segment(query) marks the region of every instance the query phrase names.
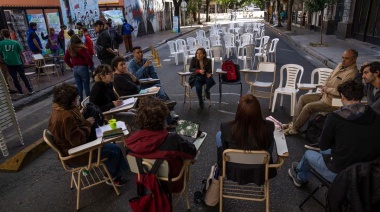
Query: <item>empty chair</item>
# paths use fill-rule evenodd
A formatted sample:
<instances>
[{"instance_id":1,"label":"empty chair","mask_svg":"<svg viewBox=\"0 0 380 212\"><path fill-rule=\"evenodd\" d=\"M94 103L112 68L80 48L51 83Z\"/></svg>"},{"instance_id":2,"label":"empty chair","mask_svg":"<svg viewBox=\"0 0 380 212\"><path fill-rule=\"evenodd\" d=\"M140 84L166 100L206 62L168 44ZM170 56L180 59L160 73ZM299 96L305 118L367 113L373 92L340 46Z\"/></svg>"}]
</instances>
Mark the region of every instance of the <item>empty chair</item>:
<instances>
[{"instance_id":1,"label":"empty chair","mask_svg":"<svg viewBox=\"0 0 380 212\"><path fill-rule=\"evenodd\" d=\"M212 47L211 48L210 52L212 63L212 73L214 73L215 66L215 62L217 62L221 63L222 66L223 60L223 50L222 46L214 46Z\"/></svg>"},{"instance_id":2,"label":"empty chair","mask_svg":"<svg viewBox=\"0 0 380 212\"><path fill-rule=\"evenodd\" d=\"M251 44L251 35L249 34L244 34L242 35L241 35L239 40L237 40L237 44L238 42L239 44L237 51L237 54L240 54L240 50L245 46Z\"/></svg>"},{"instance_id":3,"label":"empty chair","mask_svg":"<svg viewBox=\"0 0 380 212\"><path fill-rule=\"evenodd\" d=\"M271 105L273 93L273 89L276 77L276 64L272 62L262 62L258 64L258 68L256 69L260 72L256 74L255 81L251 82L248 81L248 77L245 77L246 81L250 86L250 93L255 96L257 97L264 98L269 98L269 107L267 108L271 109ZM266 78L270 77L268 78L272 80L262 80L262 78L268 79ZM261 90L263 89L269 89L269 91L267 90ZM259 90L255 88L259 88L260 90Z\"/></svg>"},{"instance_id":4,"label":"empty chair","mask_svg":"<svg viewBox=\"0 0 380 212\"><path fill-rule=\"evenodd\" d=\"M189 54L189 50L188 52L187 47L186 45L184 46L183 47L183 58L184 66L185 66L187 65L189 60L195 56L195 54Z\"/></svg>"},{"instance_id":5,"label":"empty chair","mask_svg":"<svg viewBox=\"0 0 380 212\"><path fill-rule=\"evenodd\" d=\"M271 40L270 46L267 53L268 57L268 61L276 63L276 49L279 39L280 38L274 38L273 40L272 38L272 42Z\"/></svg>"},{"instance_id":6,"label":"empty chair","mask_svg":"<svg viewBox=\"0 0 380 212\"><path fill-rule=\"evenodd\" d=\"M279 87L275 90L272 108L272 113L274 112L277 96L279 94L281 94L281 99L280 106L282 106L283 100L283 95L290 95L291 97L291 107L290 109L292 117L294 114L294 109L296 105L296 95L299 90L296 86L297 82L297 77L298 79L298 83L300 83L303 73L304 70L302 66L295 64L286 64L281 67L280 72L280 82ZM285 86L283 86L284 74L285 70L286 72L286 82Z\"/></svg>"},{"instance_id":7,"label":"empty chair","mask_svg":"<svg viewBox=\"0 0 380 212\"><path fill-rule=\"evenodd\" d=\"M48 80L51 81L50 76L50 74L57 74L58 78L60 77L58 72L57 69L56 64L46 64L45 58L44 58L42 54L33 54L33 58L35 65L38 70L37 76L37 80L38 82L41 74L41 70L43 70L48 77Z\"/></svg>"},{"instance_id":8,"label":"empty chair","mask_svg":"<svg viewBox=\"0 0 380 212\"><path fill-rule=\"evenodd\" d=\"M200 36L197 36L196 39L198 47L202 46L202 41L204 37Z\"/></svg>"},{"instance_id":9,"label":"empty chair","mask_svg":"<svg viewBox=\"0 0 380 212\"><path fill-rule=\"evenodd\" d=\"M208 56L208 57L210 56L210 52L211 46L210 41L209 39L205 37L205 38L202 39L202 47L205 49Z\"/></svg>"},{"instance_id":10,"label":"empty chair","mask_svg":"<svg viewBox=\"0 0 380 212\"><path fill-rule=\"evenodd\" d=\"M187 40L187 45L189 50L189 54L195 54L197 47L196 49L197 44L197 40L196 39L192 37L188 37Z\"/></svg>"},{"instance_id":11,"label":"empty chair","mask_svg":"<svg viewBox=\"0 0 380 212\"><path fill-rule=\"evenodd\" d=\"M255 46L255 50L258 50L256 51L261 52L261 49L262 51L264 45L267 44L270 38L269 36L263 36L259 39L260 45L256 47Z\"/></svg>"},{"instance_id":12,"label":"empty chair","mask_svg":"<svg viewBox=\"0 0 380 212\"><path fill-rule=\"evenodd\" d=\"M231 52L231 56L233 51L234 51L236 55L236 47L235 42L234 35L230 33L228 33L224 36L225 44L226 54L228 58L230 56L230 52Z\"/></svg>"},{"instance_id":13,"label":"empty chair","mask_svg":"<svg viewBox=\"0 0 380 212\"><path fill-rule=\"evenodd\" d=\"M220 37L219 35L210 35L210 38L211 46L222 46L221 42Z\"/></svg>"},{"instance_id":14,"label":"empty chair","mask_svg":"<svg viewBox=\"0 0 380 212\"><path fill-rule=\"evenodd\" d=\"M247 69L248 67L248 63L246 62L250 61L250 67L253 68L253 63L252 65L253 57L254 45L250 44L247 44L241 48L241 51L238 51L237 60L238 63L238 60L243 60L243 69Z\"/></svg>"},{"instance_id":15,"label":"empty chair","mask_svg":"<svg viewBox=\"0 0 380 212\"><path fill-rule=\"evenodd\" d=\"M167 43L169 47L170 53L172 56L173 54L175 58L175 62L177 66L178 64L178 54L180 54L180 51L179 53L176 41L168 41Z\"/></svg>"},{"instance_id":16,"label":"empty chair","mask_svg":"<svg viewBox=\"0 0 380 212\"><path fill-rule=\"evenodd\" d=\"M198 30L196 33L197 37L205 37L205 31L203 30Z\"/></svg>"},{"instance_id":17,"label":"empty chair","mask_svg":"<svg viewBox=\"0 0 380 212\"><path fill-rule=\"evenodd\" d=\"M186 41L183 39L177 39L176 41L177 47L177 51L180 53L182 53L184 48L182 47L186 46Z\"/></svg>"}]
</instances>

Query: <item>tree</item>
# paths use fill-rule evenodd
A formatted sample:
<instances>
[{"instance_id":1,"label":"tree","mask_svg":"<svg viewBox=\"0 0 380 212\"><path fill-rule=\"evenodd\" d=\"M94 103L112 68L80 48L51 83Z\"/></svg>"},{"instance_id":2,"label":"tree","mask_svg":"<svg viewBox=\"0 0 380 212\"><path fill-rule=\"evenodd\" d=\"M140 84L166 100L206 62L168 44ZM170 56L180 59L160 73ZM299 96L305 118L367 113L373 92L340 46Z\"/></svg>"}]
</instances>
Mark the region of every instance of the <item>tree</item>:
<instances>
[{"instance_id":1,"label":"tree","mask_svg":"<svg viewBox=\"0 0 380 212\"><path fill-rule=\"evenodd\" d=\"M280 0L276 0L277 8L277 27L282 27L281 20L280 11L281 13L280 7L281 9L280 4Z\"/></svg>"},{"instance_id":2,"label":"tree","mask_svg":"<svg viewBox=\"0 0 380 212\"><path fill-rule=\"evenodd\" d=\"M264 9L264 7L266 0L217 0L217 2L225 8L234 9L234 7L239 8L243 7L247 5L254 4L261 8L259 9Z\"/></svg>"},{"instance_id":3,"label":"tree","mask_svg":"<svg viewBox=\"0 0 380 212\"><path fill-rule=\"evenodd\" d=\"M337 0L304 0L306 10L310 12L321 12L321 19L323 19L324 13L324 9L328 6L333 4L337 2ZM323 20L321 20L320 40L320 45L323 45Z\"/></svg>"},{"instance_id":4,"label":"tree","mask_svg":"<svg viewBox=\"0 0 380 212\"><path fill-rule=\"evenodd\" d=\"M286 30L289 31L291 31L292 21L292 17L293 17L292 13L293 3L294 5L294 0L287 0L287 15L288 17L287 22L287 26Z\"/></svg>"},{"instance_id":5,"label":"tree","mask_svg":"<svg viewBox=\"0 0 380 212\"><path fill-rule=\"evenodd\" d=\"M206 22L210 22L209 15L209 9L210 1L212 0L206 0L206 9L205 7L206 13Z\"/></svg>"}]
</instances>

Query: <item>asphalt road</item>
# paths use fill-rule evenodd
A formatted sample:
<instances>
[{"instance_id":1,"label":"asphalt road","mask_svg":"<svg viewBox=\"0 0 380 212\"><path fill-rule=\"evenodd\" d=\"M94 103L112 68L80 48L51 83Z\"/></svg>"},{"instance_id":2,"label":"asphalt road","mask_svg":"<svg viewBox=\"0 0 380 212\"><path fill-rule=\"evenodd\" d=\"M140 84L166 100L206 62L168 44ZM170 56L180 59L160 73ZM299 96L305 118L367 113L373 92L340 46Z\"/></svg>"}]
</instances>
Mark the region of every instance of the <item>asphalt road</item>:
<instances>
[{"instance_id":1,"label":"asphalt road","mask_svg":"<svg viewBox=\"0 0 380 212\"><path fill-rule=\"evenodd\" d=\"M200 123L202 131L207 132L208 136L200 149L200 155L197 162L192 166L192 174L189 189L189 193L193 211L206 211L210 209L196 204L192 201L194 192L202 189L201 181L208 176L210 168L216 161L215 135L222 121L233 120L239 98L239 86L229 86L223 85L223 94L222 101L219 105L218 84L211 89L211 107L203 109L198 109L198 103L195 98L190 110L188 102L183 104L184 89L179 83L178 71L182 71L183 64L181 57L179 66L175 65L174 58L169 56L169 50L166 44L158 48L162 66L156 69L165 90L172 99L178 102L175 108L181 119L189 120ZM64 171L54 151L50 149L31 164L17 173L0 173L0 205L1 211L74 211L76 204L76 190L70 190L70 174ZM270 211L299 211L298 206L311 190L317 186L317 182L313 179L302 188L296 188L288 176L287 171L293 161L299 161L305 150L303 146L305 142L301 136L287 137L289 156L275 178L270 181ZM128 200L136 195L136 190L133 180L126 186L120 189L121 195L117 197L111 186L105 184L92 188L81 193L81 203L82 211L131 211L128 205ZM50 115L52 96L31 106L26 107L17 113L26 144L29 144L41 138L43 130L47 127L47 120ZM310 72L316 67L324 67L305 53L290 46L281 39L281 35L275 35L268 28L267 33L271 38L279 37L280 41L277 48L277 60L276 87L278 86L280 75L279 71L282 65L292 63L301 65L305 69L302 82L310 82ZM271 113L267 108L269 103L268 99L259 99L264 117L271 115L284 123L291 121L290 112L290 96L284 96L283 109L279 105L279 97L276 105L275 112ZM238 201L224 200L225 211L264 211L265 204L245 201ZM12 141L7 145L12 152L20 146L16 139L13 130L8 130L3 134ZM311 199L304 207L304 211L323 211L324 209ZM185 211L186 207L185 200L182 198L174 211ZM243 94L248 92L249 88L243 79ZM324 198L324 192L319 191L319 198ZM127 176L132 178L133 174L127 172ZM217 73L213 76L217 82ZM191 36L195 37L195 33L186 36ZM162 61L169 58L171 61ZM5 162L3 157L0 162ZM147 57L151 53L146 53Z\"/></svg>"}]
</instances>

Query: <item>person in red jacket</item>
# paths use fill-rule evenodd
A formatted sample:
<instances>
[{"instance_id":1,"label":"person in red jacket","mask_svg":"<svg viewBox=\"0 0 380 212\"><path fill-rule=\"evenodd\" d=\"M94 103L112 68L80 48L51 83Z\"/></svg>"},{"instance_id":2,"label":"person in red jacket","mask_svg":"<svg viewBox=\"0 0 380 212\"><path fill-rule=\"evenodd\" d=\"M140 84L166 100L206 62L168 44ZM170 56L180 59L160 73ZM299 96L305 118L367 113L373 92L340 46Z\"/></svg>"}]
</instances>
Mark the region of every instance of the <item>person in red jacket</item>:
<instances>
[{"instance_id":1,"label":"person in red jacket","mask_svg":"<svg viewBox=\"0 0 380 212\"><path fill-rule=\"evenodd\" d=\"M90 96L90 73L89 71L94 65L92 58L86 46L82 42L78 35L74 35L71 37L70 44L66 52L64 58L65 63L72 69L79 93L80 101L83 101L83 89L85 90L86 96Z\"/></svg>"},{"instance_id":2,"label":"person in red jacket","mask_svg":"<svg viewBox=\"0 0 380 212\"><path fill-rule=\"evenodd\" d=\"M84 44L87 48L91 56L95 55L94 47L93 42L91 39L90 34L89 36L88 29L84 27L80 29L81 33L85 38L85 40Z\"/></svg>"},{"instance_id":3,"label":"person in red jacket","mask_svg":"<svg viewBox=\"0 0 380 212\"><path fill-rule=\"evenodd\" d=\"M175 178L179 174L183 164L183 159L193 159L197 151L193 144L183 139L182 137L175 133L169 133L165 128L165 121L169 111L164 102L156 98L151 98L147 97L141 99L137 113L136 123L140 126L140 130L134 133L125 140L125 142L127 149L127 153L133 156L138 157L152 159L161 158L167 160L169 164L170 176ZM182 181L177 181L172 183L172 192L179 192L182 188ZM164 185L164 189L169 190Z\"/></svg>"}]
</instances>

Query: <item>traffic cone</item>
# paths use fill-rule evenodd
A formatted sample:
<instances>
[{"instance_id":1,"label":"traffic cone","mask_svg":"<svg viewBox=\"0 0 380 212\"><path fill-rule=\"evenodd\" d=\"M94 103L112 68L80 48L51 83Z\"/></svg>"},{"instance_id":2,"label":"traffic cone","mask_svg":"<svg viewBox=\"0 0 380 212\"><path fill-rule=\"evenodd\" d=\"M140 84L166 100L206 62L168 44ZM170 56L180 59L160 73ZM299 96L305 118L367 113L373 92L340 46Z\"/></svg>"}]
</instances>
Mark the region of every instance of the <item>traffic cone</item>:
<instances>
[{"instance_id":1,"label":"traffic cone","mask_svg":"<svg viewBox=\"0 0 380 212\"><path fill-rule=\"evenodd\" d=\"M157 66L155 67L161 67L160 58L158 54L157 55Z\"/></svg>"},{"instance_id":2,"label":"traffic cone","mask_svg":"<svg viewBox=\"0 0 380 212\"><path fill-rule=\"evenodd\" d=\"M153 52L154 48L153 48L152 44L150 44L150 48L152 56L153 56L154 53Z\"/></svg>"},{"instance_id":3,"label":"traffic cone","mask_svg":"<svg viewBox=\"0 0 380 212\"><path fill-rule=\"evenodd\" d=\"M153 58L155 61L157 57L157 53L155 49L153 48L152 52L153 56Z\"/></svg>"},{"instance_id":4,"label":"traffic cone","mask_svg":"<svg viewBox=\"0 0 380 212\"><path fill-rule=\"evenodd\" d=\"M159 60L158 50L155 50L155 56L156 54L155 60L158 64Z\"/></svg>"}]
</instances>

